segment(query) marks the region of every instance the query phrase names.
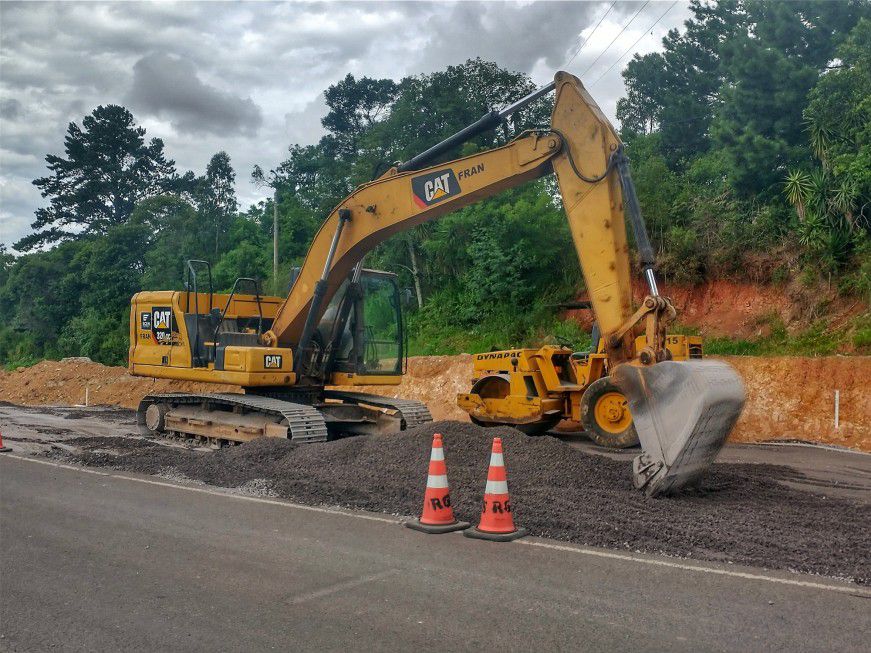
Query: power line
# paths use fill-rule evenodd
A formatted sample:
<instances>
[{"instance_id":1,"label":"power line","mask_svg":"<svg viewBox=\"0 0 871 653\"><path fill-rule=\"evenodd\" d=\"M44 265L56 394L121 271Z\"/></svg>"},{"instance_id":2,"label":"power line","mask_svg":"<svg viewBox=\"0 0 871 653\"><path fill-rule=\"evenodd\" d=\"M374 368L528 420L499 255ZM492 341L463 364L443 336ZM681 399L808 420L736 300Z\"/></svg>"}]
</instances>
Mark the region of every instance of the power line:
<instances>
[{"instance_id":1,"label":"power line","mask_svg":"<svg viewBox=\"0 0 871 653\"><path fill-rule=\"evenodd\" d=\"M590 34L583 42L577 50L562 68L568 68L568 65L577 57L595 33L603 21L609 14L618 0L614 0L598 22Z\"/></svg>"},{"instance_id":2,"label":"power line","mask_svg":"<svg viewBox=\"0 0 871 653\"><path fill-rule=\"evenodd\" d=\"M643 32L629 48L620 55L616 61L593 82L589 86L591 87L597 83L615 67L639 42L643 38L670 12L673 7L677 4L678 0L675 0L652 25Z\"/></svg>"},{"instance_id":3,"label":"power line","mask_svg":"<svg viewBox=\"0 0 871 653\"><path fill-rule=\"evenodd\" d=\"M593 67L611 46L622 34L642 11L651 2L648 0L642 6L623 27L606 47L587 68L581 75L581 79Z\"/></svg>"}]
</instances>

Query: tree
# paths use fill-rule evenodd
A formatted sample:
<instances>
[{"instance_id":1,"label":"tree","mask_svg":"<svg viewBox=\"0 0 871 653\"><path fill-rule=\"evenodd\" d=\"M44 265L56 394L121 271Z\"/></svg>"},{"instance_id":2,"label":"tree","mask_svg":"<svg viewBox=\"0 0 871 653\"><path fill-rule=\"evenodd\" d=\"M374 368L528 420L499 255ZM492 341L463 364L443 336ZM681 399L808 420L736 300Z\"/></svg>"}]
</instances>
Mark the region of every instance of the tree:
<instances>
[{"instance_id":1,"label":"tree","mask_svg":"<svg viewBox=\"0 0 871 653\"><path fill-rule=\"evenodd\" d=\"M373 79L365 76L357 80L349 73L345 78L327 89L324 94L329 113L320 121L335 139L329 142L338 154L347 157L352 157L358 155L358 141L363 132L384 117L397 94L397 84L389 79Z\"/></svg>"},{"instance_id":2,"label":"tree","mask_svg":"<svg viewBox=\"0 0 871 653\"><path fill-rule=\"evenodd\" d=\"M725 81L722 65L722 45L746 30L746 13L738 0L725 0L714 4L691 0L690 9L693 15L685 24L684 33L673 28L663 39L663 51L634 57L623 72L628 96L618 102L618 118L626 132L649 133L656 127L661 134L661 152L672 169L680 168L692 157L710 147L709 128L720 102L719 91Z\"/></svg>"},{"instance_id":3,"label":"tree","mask_svg":"<svg viewBox=\"0 0 871 653\"><path fill-rule=\"evenodd\" d=\"M626 83L627 96L618 100L616 114L624 133L649 134L657 127L663 107L659 91L664 86L665 62L662 53L651 53L643 56L635 55L624 70L622 74Z\"/></svg>"},{"instance_id":4,"label":"tree","mask_svg":"<svg viewBox=\"0 0 871 653\"><path fill-rule=\"evenodd\" d=\"M841 197L838 208L852 225L871 227L871 65L868 54L871 50L871 19L863 18L836 52L840 65L821 77L809 96L809 102L803 114L807 124L811 147L824 169L830 172Z\"/></svg>"},{"instance_id":5,"label":"tree","mask_svg":"<svg viewBox=\"0 0 871 653\"><path fill-rule=\"evenodd\" d=\"M729 82L721 88L722 107L712 129L715 141L731 160L730 176L735 189L745 196L774 193L788 168L808 160L809 154L802 113L809 93L832 58L838 45L857 21L860 14L869 12L867 2L864 8L858 3L799 2L793 3L747 1L748 30L722 44L723 70Z\"/></svg>"},{"instance_id":6,"label":"tree","mask_svg":"<svg viewBox=\"0 0 871 653\"><path fill-rule=\"evenodd\" d=\"M214 254L217 259L222 240L227 234L238 209L238 204L235 192L235 173L232 167L229 156L224 150L213 155L207 167L206 174L200 183L201 188L199 207L205 223L211 225L214 233Z\"/></svg>"},{"instance_id":7,"label":"tree","mask_svg":"<svg viewBox=\"0 0 871 653\"><path fill-rule=\"evenodd\" d=\"M181 287L185 259L207 259L211 249L209 240L202 237L200 218L195 208L185 200L175 195L162 195L142 201L135 209L130 221L134 225L144 225L147 243L147 248L144 257L142 278L140 282L142 289L172 289Z\"/></svg>"},{"instance_id":8,"label":"tree","mask_svg":"<svg viewBox=\"0 0 871 653\"><path fill-rule=\"evenodd\" d=\"M837 51L838 65L821 77L809 95L809 101L803 113L806 123L810 146L819 161L819 167L801 166L792 167L783 179L783 194L795 210L800 222L798 229L799 241L823 268L832 271L846 265L854 251L862 252L871 226L871 108L871 66L868 62L868 53L871 49L871 19L860 20Z\"/></svg>"},{"instance_id":9,"label":"tree","mask_svg":"<svg viewBox=\"0 0 871 653\"><path fill-rule=\"evenodd\" d=\"M46 159L51 175L34 180L43 197L50 199L50 206L36 210L36 219L31 225L35 232L21 239L14 247L20 251L28 251L42 245L93 234L104 234L113 226L125 223L137 202L164 191L175 176L174 162L165 158L163 141L156 138L145 144L145 128L136 126L132 114L120 105L100 106L82 120L82 128L73 122L69 124L65 141L66 158L47 154Z\"/></svg>"}]
</instances>

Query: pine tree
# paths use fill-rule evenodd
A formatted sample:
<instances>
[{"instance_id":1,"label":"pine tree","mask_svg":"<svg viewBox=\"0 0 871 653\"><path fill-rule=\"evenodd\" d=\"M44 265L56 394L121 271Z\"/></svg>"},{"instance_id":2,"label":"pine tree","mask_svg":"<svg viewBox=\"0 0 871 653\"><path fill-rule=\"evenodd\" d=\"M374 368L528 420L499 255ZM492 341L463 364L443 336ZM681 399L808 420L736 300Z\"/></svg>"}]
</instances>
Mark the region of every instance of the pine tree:
<instances>
[{"instance_id":1,"label":"pine tree","mask_svg":"<svg viewBox=\"0 0 871 653\"><path fill-rule=\"evenodd\" d=\"M19 241L14 247L20 251L28 251L42 245L93 234L105 234L110 227L125 223L131 214L136 203L163 191L175 176L174 162L165 158L163 141L155 138L145 143L145 129L136 126L133 116L126 108L115 105L100 106L83 119L81 128L75 123L69 123L65 140L65 158L50 154L45 157L51 174L33 182L50 201L50 206L38 209L32 227L35 231Z\"/></svg>"}]
</instances>

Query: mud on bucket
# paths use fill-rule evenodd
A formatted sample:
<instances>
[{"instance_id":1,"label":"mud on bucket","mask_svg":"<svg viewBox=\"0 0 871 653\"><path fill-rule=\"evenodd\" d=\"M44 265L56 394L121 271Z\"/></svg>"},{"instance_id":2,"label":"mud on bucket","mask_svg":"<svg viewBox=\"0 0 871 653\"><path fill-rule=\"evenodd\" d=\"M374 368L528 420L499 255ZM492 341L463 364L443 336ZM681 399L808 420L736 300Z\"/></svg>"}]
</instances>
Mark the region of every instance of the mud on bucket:
<instances>
[{"instance_id":1,"label":"mud on bucket","mask_svg":"<svg viewBox=\"0 0 871 653\"><path fill-rule=\"evenodd\" d=\"M649 496L668 495L697 482L712 464L741 413L745 401L746 391L740 376L731 366L720 361L704 360L683 362L665 361L646 367L622 363L610 375L627 399L643 451L633 462L633 481L636 488L645 490Z\"/></svg>"}]
</instances>

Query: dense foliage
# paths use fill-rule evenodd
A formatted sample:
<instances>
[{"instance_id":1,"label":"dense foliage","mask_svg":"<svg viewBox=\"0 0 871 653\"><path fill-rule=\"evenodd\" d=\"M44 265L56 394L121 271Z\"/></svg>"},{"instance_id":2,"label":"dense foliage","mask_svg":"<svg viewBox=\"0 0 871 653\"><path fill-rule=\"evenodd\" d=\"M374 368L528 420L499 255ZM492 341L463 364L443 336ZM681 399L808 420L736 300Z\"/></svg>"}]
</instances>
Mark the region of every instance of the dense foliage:
<instances>
[{"instance_id":1,"label":"dense foliage","mask_svg":"<svg viewBox=\"0 0 871 653\"><path fill-rule=\"evenodd\" d=\"M693 18L665 38L663 51L633 58L624 71L627 93L617 111L661 271L670 282L696 282L721 275L777 283L797 276L834 278L841 292L871 297L871 12L866 2L774 2L726 0L715 4L692 2ZM289 147L287 158L273 169L252 171L268 198L240 213L234 191L235 173L225 152L214 155L203 176L178 173L159 139L150 140L124 107L102 106L68 129L64 156L47 155L49 175L34 181L49 205L37 211L32 233L15 245L21 256L0 248L0 363L19 364L45 357L84 355L109 364L125 362L129 297L140 289L181 288L183 259L202 258L213 263L217 287L227 289L239 275L262 278L270 292L286 293L291 267L300 263L322 219L351 189L533 88L530 78L479 59L399 81L346 77L326 90L325 134L315 145ZM392 270L417 297L409 308L414 351L440 353L532 342L549 335L579 343L584 337L574 323L558 320L558 303L576 296L583 285L567 227L553 184L542 179L390 239L367 257L367 266ZM527 128L548 123L550 102L544 98L494 131L479 136L444 157L451 158L504 143ZM273 278L271 250L273 211L278 209L280 273Z\"/></svg>"},{"instance_id":2,"label":"dense foliage","mask_svg":"<svg viewBox=\"0 0 871 653\"><path fill-rule=\"evenodd\" d=\"M662 271L679 281L694 281L703 275L749 274L756 280L793 276L803 266L824 274L837 274L846 288L871 293L868 234L871 227L871 190L868 186L871 113L871 6L866 2L775 2L724 0L715 4L692 2L693 16L682 33L673 29L664 40L663 51L634 57L623 72L628 95L619 101L617 114L633 153L633 162L647 220L660 249Z\"/></svg>"}]
</instances>

